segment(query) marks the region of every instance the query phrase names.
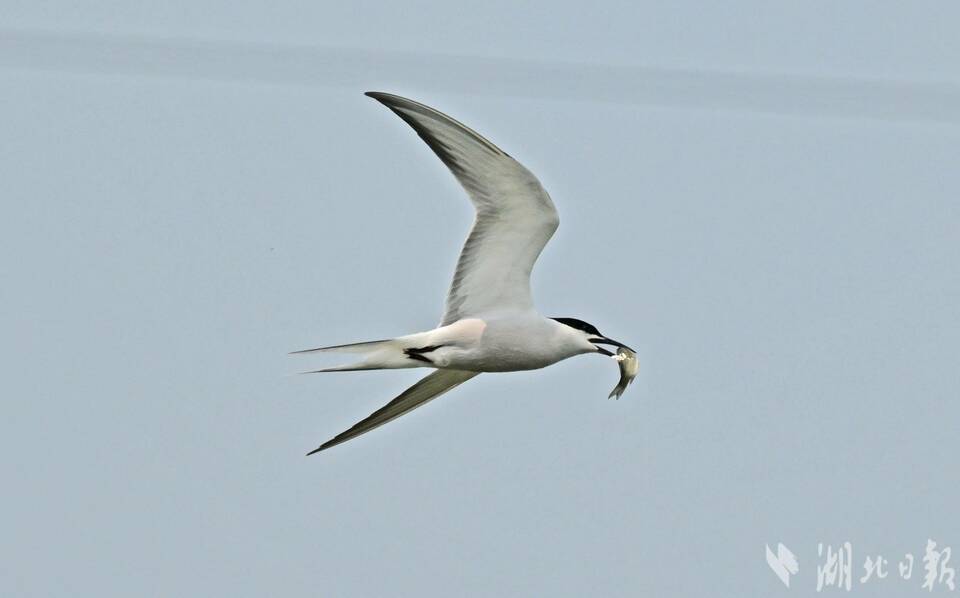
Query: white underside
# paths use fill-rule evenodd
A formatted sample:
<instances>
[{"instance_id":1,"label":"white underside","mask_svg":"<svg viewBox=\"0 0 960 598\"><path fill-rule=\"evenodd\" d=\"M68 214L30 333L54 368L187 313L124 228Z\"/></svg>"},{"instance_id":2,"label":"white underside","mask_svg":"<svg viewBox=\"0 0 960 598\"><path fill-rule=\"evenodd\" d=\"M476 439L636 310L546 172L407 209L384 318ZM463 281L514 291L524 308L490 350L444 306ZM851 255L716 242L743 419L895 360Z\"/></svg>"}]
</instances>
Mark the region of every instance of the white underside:
<instances>
[{"instance_id":1,"label":"white underside","mask_svg":"<svg viewBox=\"0 0 960 598\"><path fill-rule=\"evenodd\" d=\"M574 330L536 313L502 314L481 318L468 318L428 331L404 336L371 345L365 351L361 362L330 369L394 369L422 367L480 372L502 372L528 370L542 368L576 355L595 352L596 348ZM407 350L418 350L437 347L418 354L428 361L411 357ZM350 348L350 352L357 352L357 348Z\"/></svg>"}]
</instances>

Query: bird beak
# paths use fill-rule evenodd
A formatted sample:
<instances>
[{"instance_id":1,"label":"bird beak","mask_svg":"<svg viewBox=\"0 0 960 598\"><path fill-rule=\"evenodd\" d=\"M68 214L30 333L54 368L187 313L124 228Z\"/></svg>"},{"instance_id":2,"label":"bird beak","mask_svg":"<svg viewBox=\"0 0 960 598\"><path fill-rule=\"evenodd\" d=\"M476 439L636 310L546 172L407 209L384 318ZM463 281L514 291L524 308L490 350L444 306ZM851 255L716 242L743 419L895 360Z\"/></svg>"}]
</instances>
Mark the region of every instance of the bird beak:
<instances>
[{"instance_id":1,"label":"bird beak","mask_svg":"<svg viewBox=\"0 0 960 598\"><path fill-rule=\"evenodd\" d=\"M615 346L619 348L625 348L631 351L633 351L630 347L620 342L604 337L600 338L594 338L588 340L596 345L599 344L603 344ZM611 352L598 346L597 348L601 353L612 356Z\"/></svg>"},{"instance_id":2,"label":"bird beak","mask_svg":"<svg viewBox=\"0 0 960 598\"><path fill-rule=\"evenodd\" d=\"M606 356L613 357L614 354L610 351L604 348L597 345L595 345L596 350L601 354Z\"/></svg>"}]
</instances>

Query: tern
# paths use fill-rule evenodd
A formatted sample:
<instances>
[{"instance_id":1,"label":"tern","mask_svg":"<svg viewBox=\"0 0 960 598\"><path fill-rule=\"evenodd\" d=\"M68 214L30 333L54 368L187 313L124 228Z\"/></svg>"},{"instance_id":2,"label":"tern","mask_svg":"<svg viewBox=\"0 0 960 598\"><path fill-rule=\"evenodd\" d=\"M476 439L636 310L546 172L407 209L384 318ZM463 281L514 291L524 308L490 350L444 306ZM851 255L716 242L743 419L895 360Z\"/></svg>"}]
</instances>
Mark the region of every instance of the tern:
<instances>
[{"instance_id":1,"label":"tern","mask_svg":"<svg viewBox=\"0 0 960 598\"><path fill-rule=\"evenodd\" d=\"M601 345L613 346L631 351L627 346L600 333L596 327L578 318L543 316L535 309L530 290L530 275L535 262L559 226L559 217L553 202L536 177L516 160L473 130L441 112L420 103L390 93L370 92L364 94L380 102L406 122L441 160L465 190L475 208L475 220L459 256L441 322L437 328L391 339L325 347L293 352L299 354L335 352L360 355L360 362L306 373L425 367L436 370L364 419L307 454L311 455L352 439L401 416L485 372L505 372L539 369L580 354L597 354L622 359Z\"/></svg>"}]
</instances>

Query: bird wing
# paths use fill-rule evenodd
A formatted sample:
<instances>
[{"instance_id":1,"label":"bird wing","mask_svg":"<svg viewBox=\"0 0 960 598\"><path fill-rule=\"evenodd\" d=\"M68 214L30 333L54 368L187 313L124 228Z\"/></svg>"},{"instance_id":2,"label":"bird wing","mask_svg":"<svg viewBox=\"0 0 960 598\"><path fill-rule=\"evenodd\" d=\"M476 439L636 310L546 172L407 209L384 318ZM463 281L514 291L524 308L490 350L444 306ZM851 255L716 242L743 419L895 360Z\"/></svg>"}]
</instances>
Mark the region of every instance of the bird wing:
<instances>
[{"instance_id":1,"label":"bird wing","mask_svg":"<svg viewBox=\"0 0 960 598\"><path fill-rule=\"evenodd\" d=\"M487 140L461 123L425 105L395 95L370 91L367 95L381 102L409 124L451 171L467 192L476 210L474 225L462 249L448 295L441 327L461 319L493 311L513 310L524 311L533 309L529 280L533 265L558 226L559 217L552 201L535 176L522 165Z\"/></svg>"},{"instance_id":2,"label":"bird wing","mask_svg":"<svg viewBox=\"0 0 960 598\"><path fill-rule=\"evenodd\" d=\"M308 456L352 439L378 427L426 403L478 375L478 372L455 370L437 370L419 381L390 402L347 430L321 445L316 449L310 452Z\"/></svg>"}]
</instances>

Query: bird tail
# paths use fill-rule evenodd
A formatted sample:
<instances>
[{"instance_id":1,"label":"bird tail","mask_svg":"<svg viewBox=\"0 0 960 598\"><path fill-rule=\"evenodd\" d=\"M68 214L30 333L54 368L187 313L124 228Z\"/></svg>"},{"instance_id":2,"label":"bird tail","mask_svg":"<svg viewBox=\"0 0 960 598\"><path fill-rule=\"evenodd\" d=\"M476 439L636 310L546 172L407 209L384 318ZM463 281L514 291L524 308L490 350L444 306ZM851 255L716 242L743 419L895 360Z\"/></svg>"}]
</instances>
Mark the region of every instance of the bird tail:
<instances>
[{"instance_id":1,"label":"bird tail","mask_svg":"<svg viewBox=\"0 0 960 598\"><path fill-rule=\"evenodd\" d=\"M316 373L384 369L395 369L417 367L425 365L410 359L408 355L404 350L404 343L399 339L389 339L332 346L296 351L290 354L339 353L361 354L363 359L355 363L309 371L302 373Z\"/></svg>"},{"instance_id":2,"label":"bird tail","mask_svg":"<svg viewBox=\"0 0 960 598\"><path fill-rule=\"evenodd\" d=\"M394 339L383 340L363 342L339 345L316 348L296 351L290 353L291 355L298 354L305 354L331 352L340 353L366 353L377 349L394 341Z\"/></svg>"}]
</instances>

